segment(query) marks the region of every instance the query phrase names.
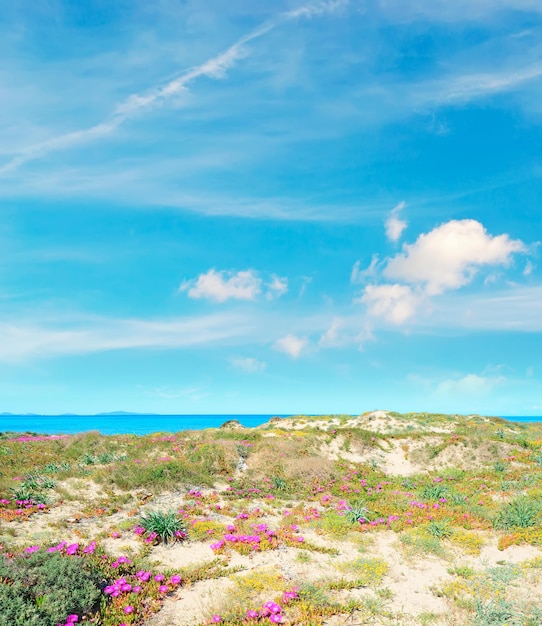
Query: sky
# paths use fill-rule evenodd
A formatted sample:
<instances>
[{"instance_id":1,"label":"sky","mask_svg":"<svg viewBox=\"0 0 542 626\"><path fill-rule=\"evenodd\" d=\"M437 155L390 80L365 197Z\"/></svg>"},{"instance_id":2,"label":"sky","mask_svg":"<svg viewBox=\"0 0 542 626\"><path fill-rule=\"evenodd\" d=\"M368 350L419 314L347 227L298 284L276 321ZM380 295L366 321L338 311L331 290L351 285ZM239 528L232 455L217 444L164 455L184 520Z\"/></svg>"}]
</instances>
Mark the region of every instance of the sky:
<instances>
[{"instance_id":1,"label":"sky","mask_svg":"<svg viewBox=\"0 0 542 626\"><path fill-rule=\"evenodd\" d=\"M35 0L11 0L0 16L0 412L53 414L128 411L177 414L359 413L374 409L496 415L542 415L542 3L538 0L319 0L155 0Z\"/></svg>"}]
</instances>

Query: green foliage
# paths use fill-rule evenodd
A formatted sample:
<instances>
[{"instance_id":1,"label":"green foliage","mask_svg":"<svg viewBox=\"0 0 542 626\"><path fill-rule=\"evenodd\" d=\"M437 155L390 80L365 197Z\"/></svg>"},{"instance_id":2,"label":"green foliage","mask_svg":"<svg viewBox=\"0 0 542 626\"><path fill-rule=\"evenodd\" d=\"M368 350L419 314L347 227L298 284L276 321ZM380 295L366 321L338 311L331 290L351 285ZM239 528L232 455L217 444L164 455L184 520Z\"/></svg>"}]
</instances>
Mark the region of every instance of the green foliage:
<instances>
[{"instance_id":1,"label":"green foliage","mask_svg":"<svg viewBox=\"0 0 542 626\"><path fill-rule=\"evenodd\" d=\"M447 486L440 483L425 485L420 491L421 498L428 500L439 500L440 498L444 498L448 496L449 490Z\"/></svg>"},{"instance_id":2,"label":"green foliage","mask_svg":"<svg viewBox=\"0 0 542 626\"><path fill-rule=\"evenodd\" d=\"M491 600L487 602L483 602L479 600L475 600L475 615L474 626L521 626L525 623L522 618L521 614L517 610L511 603L501 599L497 600Z\"/></svg>"},{"instance_id":3,"label":"green foliage","mask_svg":"<svg viewBox=\"0 0 542 626\"><path fill-rule=\"evenodd\" d=\"M171 541L182 540L186 537L186 529L183 521L174 511L163 512L155 511L151 511L145 515L142 515L139 519L140 525L144 528L147 533L155 533L165 545Z\"/></svg>"},{"instance_id":4,"label":"green foliage","mask_svg":"<svg viewBox=\"0 0 542 626\"><path fill-rule=\"evenodd\" d=\"M49 463L45 465L41 468L41 471L46 474L51 474L65 472L69 472L73 466L68 462L63 462L61 463Z\"/></svg>"},{"instance_id":5,"label":"green foliage","mask_svg":"<svg viewBox=\"0 0 542 626\"><path fill-rule=\"evenodd\" d=\"M12 495L12 499L19 501L28 501L32 500L36 503L42 503L44 504L48 502L48 499L46 495L40 492L30 488L22 484L19 488L11 488Z\"/></svg>"},{"instance_id":6,"label":"green foliage","mask_svg":"<svg viewBox=\"0 0 542 626\"><path fill-rule=\"evenodd\" d=\"M494 520L494 525L495 529L508 530L515 528L528 528L536 525L542 508L540 502L529 497L521 496L505 505L499 512Z\"/></svg>"},{"instance_id":7,"label":"green foliage","mask_svg":"<svg viewBox=\"0 0 542 626\"><path fill-rule=\"evenodd\" d=\"M288 489L288 485L287 481L283 478L276 476L272 476L271 479L273 486L274 489L278 491L285 491Z\"/></svg>"},{"instance_id":8,"label":"green foliage","mask_svg":"<svg viewBox=\"0 0 542 626\"><path fill-rule=\"evenodd\" d=\"M52 478L36 473L27 475L27 476L22 484L23 487L26 487L32 490L40 491L44 489L54 489L56 486L56 482Z\"/></svg>"},{"instance_id":9,"label":"green foliage","mask_svg":"<svg viewBox=\"0 0 542 626\"><path fill-rule=\"evenodd\" d=\"M100 585L102 581L99 574L91 570L83 560L41 550L29 556L24 556L9 560L3 555L0 559L0 626L54 626L59 623L63 623L69 614L81 615L90 613L96 609L101 595Z\"/></svg>"},{"instance_id":10,"label":"green foliage","mask_svg":"<svg viewBox=\"0 0 542 626\"><path fill-rule=\"evenodd\" d=\"M364 506L363 501L358 500L351 503L345 513L345 517L352 523L369 522L369 513L368 509Z\"/></svg>"},{"instance_id":11,"label":"green foliage","mask_svg":"<svg viewBox=\"0 0 542 626\"><path fill-rule=\"evenodd\" d=\"M506 471L506 465L505 463L501 461L496 461L498 462L495 462L493 467L495 471L495 472L502 473Z\"/></svg>"},{"instance_id":12,"label":"green foliage","mask_svg":"<svg viewBox=\"0 0 542 626\"><path fill-rule=\"evenodd\" d=\"M445 520L438 521L434 520L427 524L426 529L425 529L428 534L439 539L449 538L453 533L453 529L450 527L450 523Z\"/></svg>"}]
</instances>

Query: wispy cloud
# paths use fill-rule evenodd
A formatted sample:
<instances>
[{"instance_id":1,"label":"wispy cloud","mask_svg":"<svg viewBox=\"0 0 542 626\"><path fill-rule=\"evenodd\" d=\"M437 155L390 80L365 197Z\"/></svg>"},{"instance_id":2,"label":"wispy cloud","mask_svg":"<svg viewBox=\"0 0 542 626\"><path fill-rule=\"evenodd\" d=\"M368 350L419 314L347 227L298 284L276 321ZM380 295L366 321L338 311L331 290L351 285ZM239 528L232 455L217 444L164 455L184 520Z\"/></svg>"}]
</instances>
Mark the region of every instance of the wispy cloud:
<instances>
[{"instance_id":1,"label":"wispy cloud","mask_svg":"<svg viewBox=\"0 0 542 626\"><path fill-rule=\"evenodd\" d=\"M310 17L336 11L347 4L347 0L332 0L312 3L281 14L275 18L267 21L239 39L224 51L162 85L143 93L132 94L117 106L110 116L90 127L63 134L29 146L0 167L0 175L6 174L26 163L43 157L50 153L68 149L74 146L92 142L111 134L127 121L153 109L173 98L177 98L196 80L203 77L215 80L223 78L228 70L247 54L246 45L262 37L282 24L303 17Z\"/></svg>"},{"instance_id":2,"label":"wispy cloud","mask_svg":"<svg viewBox=\"0 0 542 626\"><path fill-rule=\"evenodd\" d=\"M98 318L92 320L67 322L59 324L51 324L32 322L0 322L0 332L3 338L0 348L0 361L13 362L70 355L129 349L156 348L170 349L212 344L252 335L252 329L248 320L231 315L212 315L190 318L150 320Z\"/></svg>"},{"instance_id":3,"label":"wispy cloud","mask_svg":"<svg viewBox=\"0 0 542 626\"><path fill-rule=\"evenodd\" d=\"M406 206L406 202L402 201L394 207L386 220L385 225L386 235L389 240L395 243L400 239L403 232L407 227L407 222L399 217L400 213Z\"/></svg>"},{"instance_id":4,"label":"wispy cloud","mask_svg":"<svg viewBox=\"0 0 542 626\"><path fill-rule=\"evenodd\" d=\"M267 366L267 363L252 357L235 357L231 359L232 365L237 369L250 374L259 373L264 372Z\"/></svg>"}]
</instances>

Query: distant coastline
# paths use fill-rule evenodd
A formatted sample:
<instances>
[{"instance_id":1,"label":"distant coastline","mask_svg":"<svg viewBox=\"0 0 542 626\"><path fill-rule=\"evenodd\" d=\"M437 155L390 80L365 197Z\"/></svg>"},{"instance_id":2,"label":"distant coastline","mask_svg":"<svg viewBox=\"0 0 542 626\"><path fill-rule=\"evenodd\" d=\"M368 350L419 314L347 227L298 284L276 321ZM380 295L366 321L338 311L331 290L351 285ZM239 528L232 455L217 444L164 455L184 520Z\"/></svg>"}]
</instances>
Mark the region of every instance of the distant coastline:
<instances>
[{"instance_id":1,"label":"distant coastline","mask_svg":"<svg viewBox=\"0 0 542 626\"><path fill-rule=\"evenodd\" d=\"M289 417L293 414L218 414L184 415L148 414L118 411L91 415L68 414L54 415L0 413L0 432L38 432L44 434L71 434L90 431L98 431L103 434L134 434L141 435L156 432L175 432L183 430L201 430L207 428L216 428L230 420L238 420L244 427L254 427L265 423L274 417ZM542 422L542 416L499 416L511 422Z\"/></svg>"}]
</instances>

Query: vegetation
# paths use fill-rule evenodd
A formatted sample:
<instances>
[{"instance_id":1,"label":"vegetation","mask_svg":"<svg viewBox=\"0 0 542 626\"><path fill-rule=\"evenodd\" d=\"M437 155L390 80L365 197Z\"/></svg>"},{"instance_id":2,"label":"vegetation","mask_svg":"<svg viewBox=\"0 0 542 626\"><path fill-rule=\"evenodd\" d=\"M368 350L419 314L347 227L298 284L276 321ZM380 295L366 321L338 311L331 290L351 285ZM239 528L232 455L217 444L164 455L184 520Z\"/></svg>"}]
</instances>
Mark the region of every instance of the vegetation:
<instances>
[{"instance_id":1,"label":"vegetation","mask_svg":"<svg viewBox=\"0 0 542 626\"><path fill-rule=\"evenodd\" d=\"M315 625L327 622L395 624L541 624L539 583L542 569L542 425L509 423L496 418L391 413L358 416L310 416L274 421L255 429L225 429L146 435L102 436L95 432L55 439L35 433L4 433L0 442L0 625L56 626L85 621L107 626L144 626L180 586L187 586L183 594L208 591L208 581L213 580L213 598L194 602L194 613L183 617L187 624L219 623L244 626L252 622ZM523 545L525 560L511 564L507 552L512 545ZM411 601L431 595L435 606ZM396 566L407 574L398 586ZM196 561L186 564L184 555L197 555ZM190 545L177 549L170 544L187 541ZM183 604L169 603L170 611ZM495 559L495 546L503 557Z\"/></svg>"}]
</instances>

